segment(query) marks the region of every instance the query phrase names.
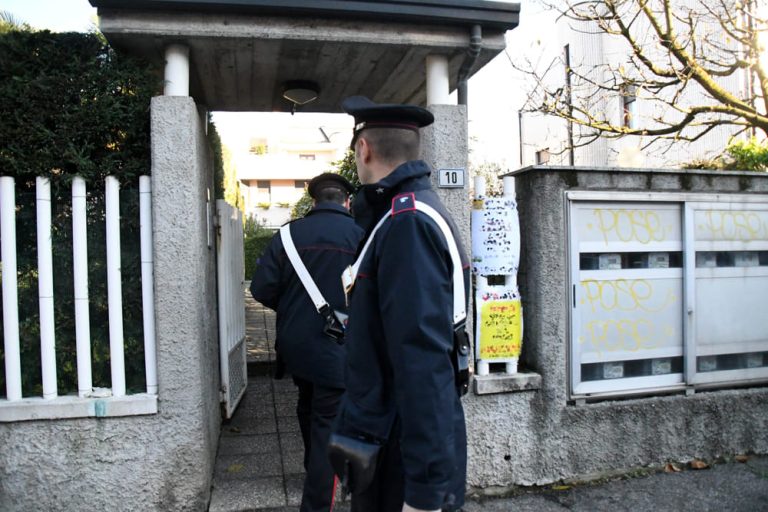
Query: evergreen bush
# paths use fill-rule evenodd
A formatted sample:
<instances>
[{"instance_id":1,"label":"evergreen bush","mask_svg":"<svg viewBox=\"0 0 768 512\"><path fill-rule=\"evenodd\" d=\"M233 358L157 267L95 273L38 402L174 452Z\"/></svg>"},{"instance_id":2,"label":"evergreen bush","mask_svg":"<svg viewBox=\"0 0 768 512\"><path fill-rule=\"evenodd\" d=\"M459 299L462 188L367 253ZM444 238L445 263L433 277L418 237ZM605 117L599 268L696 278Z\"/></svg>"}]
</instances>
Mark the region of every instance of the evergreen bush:
<instances>
[{"instance_id":1,"label":"evergreen bush","mask_svg":"<svg viewBox=\"0 0 768 512\"><path fill-rule=\"evenodd\" d=\"M159 75L142 62L116 54L99 34L35 32L17 29L0 35L0 173L15 178L18 282L23 396L41 396L41 385L35 203L35 176L47 176L51 181L54 266L54 295L58 390L61 395L77 390L77 379L72 255L71 182L76 175L84 178L87 186L89 303L91 331L93 386L111 388L107 297L104 207L104 177L114 175L121 183L121 257L126 380L128 391L145 390L139 241L138 176L150 174L150 98L161 89ZM0 395L5 393L4 364L0 364Z\"/></svg>"},{"instance_id":2,"label":"evergreen bush","mask_svg":"<svg viewBox=\"0 0 768 512\"><path fill-rule=\"evenodd\" d=\"M252 278L257 266L258 259L265 250L274 234L273 230L264 227L253 215L245 218L244 233L244 260L245 274L244 278L248 280Z\"/></svg>"}]
</instances>

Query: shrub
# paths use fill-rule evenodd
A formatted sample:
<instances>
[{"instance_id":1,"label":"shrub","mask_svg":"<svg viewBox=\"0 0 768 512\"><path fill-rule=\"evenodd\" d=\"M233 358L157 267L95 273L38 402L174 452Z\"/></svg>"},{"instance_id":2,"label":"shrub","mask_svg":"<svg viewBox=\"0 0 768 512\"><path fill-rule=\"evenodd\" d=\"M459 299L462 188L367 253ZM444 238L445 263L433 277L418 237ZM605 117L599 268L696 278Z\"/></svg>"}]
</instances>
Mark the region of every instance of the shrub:
<instances>
[{"instance_id":1,"label":"shrub","mask_svg":"<svg viewBox=\"0 0 768 512\"><path fill-rule=\"evenodd\" d=\"M244 232L244 256L245 280L251 279L256 269L258 258L261 256L268 245L274 233L273 231L265 227L253 216L250 216L245 219Z\"/></svg>"},{"instance_id":2,"label":"shrub","mask_svg":"<svg viewBox=\"0 0 768 512\"><path fill-rule=\"evenodd\" d=\"M0 118L0 173L16 179L17 223L17 253L23 396L41 395L35 204L35 176L46 176L51 180L54 263L54 294L58 389L61 394L76 390L77 384L72 266L71 181L77 174L85 179L88 189L88 262L93 384L97 387L110 387L109 347L104 216L104 178L109 175L117 176L121 184L121 226L124 333L127 388L132 391L145 389L139 239L138 176L150 173L150 98L161 88L157 75L146 64L114 54L99 34L36 32L16 30L0 34ZM5 390L5 371L0 374L0 394Z\"/></svg>"},{"instance_id":3,"label":"shrub","mask_svg":"<svg viewBox=\"0 0 768 512\"><path fill-rule=\"evenodd\" d=\"M731 140L726 148L726 155L717 157L710 159L700 159L687 163L682 166L685 169L702 169L725 170L755 171L762 172L768 171L768 141L760 141L753 137L748 140Z\"/></svg>"},{"instance_id":4,"label":"shrub","mask_svg":"<svg viewBox=\"0 0 768 512\"><path fill-rule=\"evenodd\" d=\"M759 141L753 137L747 141L739 140L731 142L727 148L727 151L732 160L728 167L729 169L759 171L768 171L768 141Z\"/></svg>"}]
</instances>

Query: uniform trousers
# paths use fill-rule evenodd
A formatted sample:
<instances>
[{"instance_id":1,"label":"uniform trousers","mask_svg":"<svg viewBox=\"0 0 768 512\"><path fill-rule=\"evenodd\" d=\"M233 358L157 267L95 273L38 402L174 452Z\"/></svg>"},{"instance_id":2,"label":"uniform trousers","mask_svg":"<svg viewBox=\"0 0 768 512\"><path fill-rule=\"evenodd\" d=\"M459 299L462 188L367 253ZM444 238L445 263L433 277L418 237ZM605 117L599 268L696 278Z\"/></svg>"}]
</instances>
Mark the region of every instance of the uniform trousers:
<instances>
[{"instance_id":1,"label":"uniform trousers","mask_svg":"<svg viewBox=\"0 0 768 512\"><path fill-rule=\"evenodd\" d=\"M303 490L300 512L327 512L332 510L336 484L336 480L327 455L327 444L338 408L343 389L322 386L294 376L293 380L299 390L299 398L296 411L304 445L304 466L306 473Z\"/></svg>"}]
</instances>

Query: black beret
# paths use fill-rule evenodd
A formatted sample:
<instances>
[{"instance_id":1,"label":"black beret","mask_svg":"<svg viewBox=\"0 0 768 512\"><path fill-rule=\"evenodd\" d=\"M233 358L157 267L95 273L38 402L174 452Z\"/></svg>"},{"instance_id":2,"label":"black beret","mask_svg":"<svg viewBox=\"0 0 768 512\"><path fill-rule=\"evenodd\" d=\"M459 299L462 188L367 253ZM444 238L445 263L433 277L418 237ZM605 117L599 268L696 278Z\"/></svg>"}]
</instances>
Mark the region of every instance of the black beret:
<instances>
[{"instance_id":1,"label":"black beret","mask_svg":"<svg viewBox=\"0 0 768 512\"><path fill-rule=\"evenodd\" d=\"M339 174L327 172L314 177L308 184L308 192L310 196L316 199L316 195L323 189L330 186L331 187L338 188L349 194L353 193L355 190L354 186L347 180Z\"/></svg>"},{"instance_id":2,"label":"black beret","mask_svg":"<svg viewBox=\"0 0 768 512\"><path fill-rule=\"evenodd\" d=\"M411 129L415 131L434 122L434 116L430 111L419 106L403 104L378 104L363 96L353 96L345 99L342 103L343 110L354 117L355 122L354 133L355 138L365 128L375 127Z\"/></svg>"}]
</instances>

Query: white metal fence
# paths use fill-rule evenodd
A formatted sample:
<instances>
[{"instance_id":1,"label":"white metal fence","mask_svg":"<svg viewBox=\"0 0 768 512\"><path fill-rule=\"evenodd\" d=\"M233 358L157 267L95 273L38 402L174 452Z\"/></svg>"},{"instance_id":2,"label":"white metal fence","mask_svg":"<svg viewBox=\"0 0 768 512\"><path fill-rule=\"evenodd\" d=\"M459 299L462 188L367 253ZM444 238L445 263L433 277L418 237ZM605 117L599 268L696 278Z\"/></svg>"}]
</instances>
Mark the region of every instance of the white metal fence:
<instances>
[{"instance_id":1,"label":"white metal fence","mask_svg":"<svg viewBox=\"0 0 768 512\"><path fill-rule=\"evenodd\" d=\"M107 258L107 276L111 373L111 389L94 389L92 382L88 271L86 208L86 187L83 178L75 177L72 184L72 231L76 351L78 390L77 396L58 396L57 387L56 350L54 316L53 261L50 181L38 176L36 183L36 210L42 380L42 397L23 397L18 302L15 183L13 177L0 177L0 242L2 254L2 287L6 398L0 400L0 422L53 418L149 414L157 412L157 386L153 286L151 189L150 177L140 177L140 198L141 263L145 361L147 393L126 396L123 326L120 231L120 189L117 177L106 177L105 189Z\"/></svg>"}]
</instances>

